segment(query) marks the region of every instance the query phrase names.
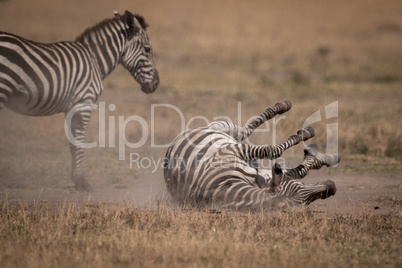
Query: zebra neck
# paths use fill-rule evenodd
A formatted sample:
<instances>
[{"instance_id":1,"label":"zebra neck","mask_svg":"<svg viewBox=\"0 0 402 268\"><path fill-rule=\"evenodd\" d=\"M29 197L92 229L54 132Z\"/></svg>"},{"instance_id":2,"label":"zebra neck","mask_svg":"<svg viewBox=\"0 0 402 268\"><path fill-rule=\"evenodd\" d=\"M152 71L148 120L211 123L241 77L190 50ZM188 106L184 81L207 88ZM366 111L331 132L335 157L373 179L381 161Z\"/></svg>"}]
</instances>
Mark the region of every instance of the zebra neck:
<instances>
[{"instance_id":1,"label":"zebra neck","mask_svg":"<svg viewBox=\"0 0 402 268\"><path fill-rule=\"evenodd\" d=\"M125 42L125 38L121 36L122 32L122 26L117 22L111 21L110 23L114 26L106 24L101 27L96 27L93 29L86 32L76 40L82 43L86 46L89 51L102 79L106 78L117 66L120 62L123 49Z\"/></svg>"}]
</instances>

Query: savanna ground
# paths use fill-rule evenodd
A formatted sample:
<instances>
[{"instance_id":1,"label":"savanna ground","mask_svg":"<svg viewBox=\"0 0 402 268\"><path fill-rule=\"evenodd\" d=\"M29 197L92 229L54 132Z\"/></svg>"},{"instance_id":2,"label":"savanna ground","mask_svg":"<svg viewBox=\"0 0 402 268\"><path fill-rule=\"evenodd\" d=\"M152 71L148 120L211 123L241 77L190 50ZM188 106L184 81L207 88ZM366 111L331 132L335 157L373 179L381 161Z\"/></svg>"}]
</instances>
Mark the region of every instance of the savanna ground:
<instances>
[{"instance_id":1,"label":"savanna ground","mask_svg":"<svg viewBox=\"0 0 402 268\"><path fill-rule=\"evenodd\" d=\"M86 150L87 177L95 190L91 193L74 192L70 178L71 161L68 142L64 133L64 115L35 118L21 116L4 109L0 112L0 267L138 266L151 267L173 266L322 267L402 267L401 224L402 126L402 4L398 1L180 1L26 1L2 0L0 4L0 29L38 41L49 42L72 40L86 28L105 18L111 17L114 9L122 13L125 9L142 14L151 26L148 30L161 78L161 86L153 95L145 95L127 72L120 67L104 82L105 90L100 100L106 107L105 129L101 128L100 106L94 112L88 135L88 142L101 141L105 132L105 147ZM318 201L306 209L254 214L242 214L231 212L198 211L179 209L167 196L159 161L164 155L166 148L155 148L169 143L185 126L196 127L223 116L241 124L282 99L291 99L293 107L282 120L267 125L249 139L255 144L267 144L281 141L302 127L305 120L319 110L322 120L313 124L317 136L313 139L325 152L327 136L338 126L338 150L342 157L341 163L336 167L311 172L304 181L309 184L331 178L337 185L336 196ZM280 161L290 167L302 160L302 144L287 151ZM123 135L132 143L140 143L143 136L146 142L138 148L125 148L125 160L119 160L119 141ZM119 129L119 116L124 119L136 114L145 120L146 125L132 121L123 129ZM338 106L338 115L327 119L325 107L335 102ZM115 120L115 147L109 140L110 118ZM117 108L113 111L107 109L111 103Z\"/></svg>"}]
</instances>

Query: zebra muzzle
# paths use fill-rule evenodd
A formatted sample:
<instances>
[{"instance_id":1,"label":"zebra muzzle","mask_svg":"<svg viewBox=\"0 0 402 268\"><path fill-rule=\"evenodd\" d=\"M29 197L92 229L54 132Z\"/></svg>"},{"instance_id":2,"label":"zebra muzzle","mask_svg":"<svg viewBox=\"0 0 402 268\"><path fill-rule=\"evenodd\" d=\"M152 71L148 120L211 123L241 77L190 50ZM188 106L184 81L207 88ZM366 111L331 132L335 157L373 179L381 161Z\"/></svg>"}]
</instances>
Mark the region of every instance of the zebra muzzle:
<instances>
[{"instance_id":1,"label":"zebra muzzle","mask_svg":"<svg viewBox=\"0 0 402 268\"><path fill-rule=\"evenodd\" d=\"M157 70L155 70L154 76L152 81L145 83L141 85L141 89L144 93L148 94L152 93L156 90L159 85L159 75Z\"/></svg>"}]
</instances>

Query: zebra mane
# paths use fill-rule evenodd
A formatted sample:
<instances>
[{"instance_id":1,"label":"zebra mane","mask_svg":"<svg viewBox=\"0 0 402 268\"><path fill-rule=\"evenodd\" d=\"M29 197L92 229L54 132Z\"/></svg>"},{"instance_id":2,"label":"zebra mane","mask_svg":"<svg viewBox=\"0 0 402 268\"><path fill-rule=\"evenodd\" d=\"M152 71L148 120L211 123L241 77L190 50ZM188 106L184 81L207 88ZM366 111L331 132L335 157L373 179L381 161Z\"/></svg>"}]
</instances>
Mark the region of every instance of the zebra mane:
<instances>
[{"instance_id":1,"label":"zebra mane","mask_svg":"<svg viewBox=\"0 0 402 268\"><path fill-rule=\"evenodd\" d=\"M142 28L144 28L145 31L148 26L149 28L149 24L146 23L144 18L140 15L136 14L132 15L137 19L140 24Z\"/></svg>"},{"instance_id":2,"label":"zebra mane","mask_svg":"<svg viewBox=\"0 0 402 268\"><path fill-rule=\"evenodd\" d=\"M125 23L124 18L124 16L121 16L119 15L113 18L107 19L106 19L100 22L93 26L88 28L74 40L77 41L82 41L86 35L87 36L89 33L99 30L97 29L101 29L113 22L118 21ZM145 21L145 20L141 15L135 14L134 13L134 18L138 21L143 29L146 30L147 26L148 28L149 26Z\"/></svg>"}]
</instances>

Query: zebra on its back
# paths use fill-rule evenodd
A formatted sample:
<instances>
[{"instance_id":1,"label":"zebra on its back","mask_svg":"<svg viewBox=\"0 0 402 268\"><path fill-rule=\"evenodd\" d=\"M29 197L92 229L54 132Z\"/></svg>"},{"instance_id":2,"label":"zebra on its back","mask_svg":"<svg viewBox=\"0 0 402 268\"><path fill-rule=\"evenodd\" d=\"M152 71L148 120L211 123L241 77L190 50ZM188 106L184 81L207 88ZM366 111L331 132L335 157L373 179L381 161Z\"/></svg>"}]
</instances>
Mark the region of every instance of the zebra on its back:
<instances>
[{"instance_id":1,"label":"zebra on its back","mask_svg":"<svg viewBox=\"0 0 402 268\"><path fill-rule=\"evenodd\" d=\"M306 148L304 162L297 167L284 170L276 163L271 171L259 170L252 166L253 160L266 158L274 159L280 156L285 150L298 143L312 138L315 134L313 127L308 127L289 137L284 143L274 146L254 146L238 142L245 139L260 125L276 115L288 111L291 107L290 101L283 101L270 108L245 127L239 127L229 122L214 122L206 127L188 130L180 134L168 149L164 166L164 177L168 192L180 203L198 206L219 206L239 210L251 210L271 208L283 203L292 205L301 204L307 205L319 198L324 199L335 194L336 190L335 184L330 180L313 185L308 185L296 180L304 177L310 169L318 169L325 165L329 166L339 163L339 155L322 155L314 145Z\"/></svg>"},{"instance_id":2,"label":"zebra on its back","mask_svg":"<svg viewBox=\"0 0 402 268\"><path fill-rule=\"evenodd\" d=\"M15 112L26 115L35 116L41 116L62 113L68 114L75 107L79 107L72 117L70 126L73 143L69 143L72 155L72 178L78 190L90 190L91 188L84 175L84 148L80 145L85 142L86 132L91 114L92 104L96 103L103 90L102 80L106 77L121 63L141 86L142 91L148 94L154 92L159 84L159 74L155 67L152 48L146 30L147 24L141 16L132 14L126 10L124 15L115 14L114 18L106 20L87 30L73 42L61 42L49 44L34 42L12 34L0 32L0 110L5 106Z\"/></svg>"}]
</instances>

